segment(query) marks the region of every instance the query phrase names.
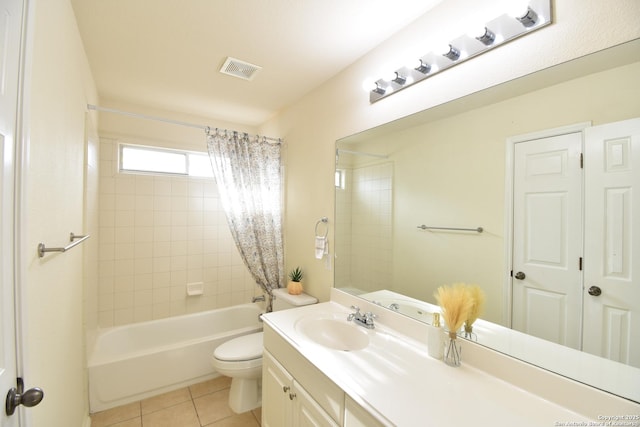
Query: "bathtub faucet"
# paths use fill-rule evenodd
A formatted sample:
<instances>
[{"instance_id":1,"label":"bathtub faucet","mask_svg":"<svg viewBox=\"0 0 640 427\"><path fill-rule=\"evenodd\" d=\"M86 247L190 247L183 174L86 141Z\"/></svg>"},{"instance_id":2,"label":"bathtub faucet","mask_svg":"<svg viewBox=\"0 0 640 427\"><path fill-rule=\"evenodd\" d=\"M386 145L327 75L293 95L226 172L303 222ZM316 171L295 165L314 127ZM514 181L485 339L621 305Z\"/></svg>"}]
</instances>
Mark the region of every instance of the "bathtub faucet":
<instances>
[{"instance_id":1,"label":"bathtub faucet","mask_svg":"<svg viewBox=\"0 0 640 427\"><path fill-rule=\"evenodd\" d=\"M262 295L258 296L254 296L252 299L252 303L256 303L256 302L260 301L264 302L265 300L265 295Z\"/></svg>"}]
</instances>

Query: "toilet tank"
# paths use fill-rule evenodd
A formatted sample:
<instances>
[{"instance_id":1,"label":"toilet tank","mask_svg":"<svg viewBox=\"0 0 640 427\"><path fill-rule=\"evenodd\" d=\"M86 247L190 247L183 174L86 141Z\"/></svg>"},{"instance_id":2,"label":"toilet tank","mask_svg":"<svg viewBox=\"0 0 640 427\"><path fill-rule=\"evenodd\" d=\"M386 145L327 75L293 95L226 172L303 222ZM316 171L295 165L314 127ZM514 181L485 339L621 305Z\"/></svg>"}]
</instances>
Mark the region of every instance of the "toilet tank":
<instances>
[{"instance_id":1,"label":"toilet tank","mask_svg":"<svg viewBox=\"0 0 640 427\"><path fill-rule=\"evenodd\" d=\"M293 308L303 306L309 305L317 303L317 299L316 298L304 293L297 295L293 295L289 294L286 288L279 288L272 291L274 296L273 307L273 311L279 311Z\"/></svg>"}]
</instances>

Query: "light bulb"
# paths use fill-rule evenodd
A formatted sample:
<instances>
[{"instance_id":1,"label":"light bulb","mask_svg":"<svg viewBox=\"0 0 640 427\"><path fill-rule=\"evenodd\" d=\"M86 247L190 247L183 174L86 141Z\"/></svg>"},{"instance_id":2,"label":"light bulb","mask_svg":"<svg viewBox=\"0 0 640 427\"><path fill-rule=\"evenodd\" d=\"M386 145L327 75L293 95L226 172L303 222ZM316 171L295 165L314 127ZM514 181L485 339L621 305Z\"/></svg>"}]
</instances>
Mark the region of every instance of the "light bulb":
<instances>
[{"instance_id":1,"label":"light bulb","mask_svg":"<svg viewBox=\"0 0 640 427\"><path fill-rule=\"evenodd\" d=\"M447 43L447 47L442 46L440 51L442 55L446 57L452 61L457 61L460 57L460 51L452 45Z\"/></svg>"},{"instance_id":2,"label":"light bulb","mask_svg":"<svg viewBox=\"0 0 640 427\"><path fill-rule=\"evenodd\" d=\"M383 76L383 80L387 82L391 82L395 80L398 76L398 73L395 71L390 71L392 72L388 72Z\"/></svg>"},{"instance_id":3,"label":"light bulb","mask_svg":"<svg viewBox=\"0 0 640 427\"><path fill-rule=\"evenodd\" d=\"M486 30L486 26L483 24L475 24L471 26L467 32L467 35L472 38L476 38L481 37L485 34Z\"/></svg>"},{"instance_id":4,"label":"light bulb","mask_svg":"<svg viewBox=\"0 0 640 427\"><path fill-rule=\"evenodd\" d=\"M525 2L523 3L519 1L509 7L508 14L518 20L523 26L527 27L531 27L535 25L538 20L538 16L534 10Z\"/></svg>"},{"instance_id":5,"label":"light bulb","mask_svg":"<svg viewBox=\"0 0 640 427\"><path fill-rule=\"evenodd\" d=\"M368 78L363 81L362 86L362 87L365 92L369 92L373 91L377 88L377 84L375 80L372 78Z\"/></svg>"},{"instance_id":6,"label":"light bulb","mask_svg":"<svg viewBox=\"0 0 640 427\"><path fill-rule=\"evenodd\" d=\"M411 67L414 69L419 72L423 74L426 74L430 72L431 68L430 64L423 62L420 58L416 63L414 67Z\"/></svg>"},{"instance_id":7,"label":"light bulb","mask_svg":"<svg viewBox=\"0 0 640 427\"><path fill-rule=\"evenodd\" d=\"M488 46L494 43L496 37L494 33L485 26L483 25L481 26L477 26L477 28L473 28L468 34L469 36L474 38L482 43L487 46Z\"/></svg>"},{"instance_id":8,"label":"light bulb","mask_svg":"<svg viewBox=\"0 0 640 427\"><path fill-rule=\"evenodd\" d=\"M527 14L529 8L528 1L524 0L514 0L509 2L509 4L507 7L506 13L510 16L517 19L522 17Z\"/></svg>"}]
</instances>

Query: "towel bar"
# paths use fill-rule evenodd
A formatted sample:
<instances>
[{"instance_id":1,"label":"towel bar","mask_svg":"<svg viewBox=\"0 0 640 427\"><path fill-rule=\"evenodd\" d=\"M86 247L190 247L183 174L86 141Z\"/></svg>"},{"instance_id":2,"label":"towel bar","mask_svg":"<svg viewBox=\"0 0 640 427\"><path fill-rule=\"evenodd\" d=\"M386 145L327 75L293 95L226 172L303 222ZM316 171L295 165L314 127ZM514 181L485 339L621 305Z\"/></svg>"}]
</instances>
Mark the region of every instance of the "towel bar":
<instances>
[{"instance_id":1,"label":"towel bar","mask_svg":"<svg viewBox=\"0 0 640 427\"><path fill-rule=\"evenodd\" d=\"M329 229L328 226L326 227L325 231L324 236L318 234L318 228L320 224L325 224L325 226L328 222L328 218L326 217L322 217L321 219L316 222L315 229L315 233L316 237L325 238L327 237Z\"/></svg>"},{"instance_id":2,"label":"towel bar","mask_svg":"<svg viewBox=\"0 0 640 427\"><path fill-rule=\"evenodd\" d=\"M423 224L424 225L417 226L417 228L424 230L443 230L464 231L471 231L479 233L480 233L484 232L482 227L472 228L467 228L445 227L435 227L427 226Z\"/></svg>"},{"instance_id":3,"label":"towel bar","mask_svg":"<svg viewBox=\"0 0 640 427\"><path fill-rule=\"evenodd\" d=\"M65 252L83 242L91 236L89 235L75 235L74 233L70 233L70 244L64 247L47 248L44 243L39 243L38 248L38 254L40 258L44 257L46 252ZM74 240L78 238L80 240Z\"/></svg>"}]
</instances>

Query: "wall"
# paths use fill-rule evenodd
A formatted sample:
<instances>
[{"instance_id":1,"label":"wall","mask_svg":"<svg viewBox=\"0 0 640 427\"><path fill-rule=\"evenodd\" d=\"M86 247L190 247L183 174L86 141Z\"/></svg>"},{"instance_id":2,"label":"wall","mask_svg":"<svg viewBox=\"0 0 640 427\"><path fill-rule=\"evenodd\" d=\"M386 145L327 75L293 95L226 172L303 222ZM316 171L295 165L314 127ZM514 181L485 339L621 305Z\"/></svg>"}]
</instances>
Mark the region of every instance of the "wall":
<instances>
[{"instance_id":1,"label":"wall","mask_svg":"<svg viewBox=\"0 0 640 427\"><path fill-rule=\"evenodd\" d=\"M153 145L155 141L145 141L129 138L102 138L100 145L100 232L98 306L98 321L100 328L173 316L249 302L257 289L255 282L244 265L228 228L214 179L127 174L118 173L118 142ZM186 285L194 282L204 282L204 296L186 296Z\"/></svg>"},{"instance_id":2,"label":"wall","mask_svg":"<svg viewBox=\"0 0 640 427\"><path fill-rule=\"evenodd\" d=\"M441 105L458 98L518 77L639 37L640 33L636 18L640 13L640 3L634 0L607 2L572 0L553 2L554 23L550 26L464 63L372 105L368 101L368 95L361 90L362 83L366 78L380 75L380 65L400 60L397 54L418 43L424 44L441 34L447 34L452 23L460 21L460 14L472 16L479 8L486 7L487 3L470 0L451 0L444 3L378 47L263 126L261 132L282 137L288 142L287 159L287 183L285 237L285 258L288 267L299 265L306 271L306 289L321 300L328 299L334 273L313 257L313 227L319 217L328 215L332 228L334 207L333 174L335 162L335 140L426 109Z\"/></svg>"},{"instance_id":3,"label":"wall","mask_svg":"<svg viewBox=\"0 0 640 427\"><path fill-rule=\"evenodd\" d=\"M68 244L70 232L82 233L84 229L85 115L87 102L96 101L96 91L76 25L74 14L68 0L37 0L32 3L27 76L27 95L25 101L26 138L24 180L24 197L21 259L23 264L21 286L22 324L21 336L24 365L23 372L27 387L40 386L46 394L42 404L25 412L31 421L28 425L59 427L89 425L84 352L83 307L83 259L87 246L82 245L66 253L48 254L43 258L38 257L36 249L40 242L53 247Z\"/></svg>"}]
</instances>

